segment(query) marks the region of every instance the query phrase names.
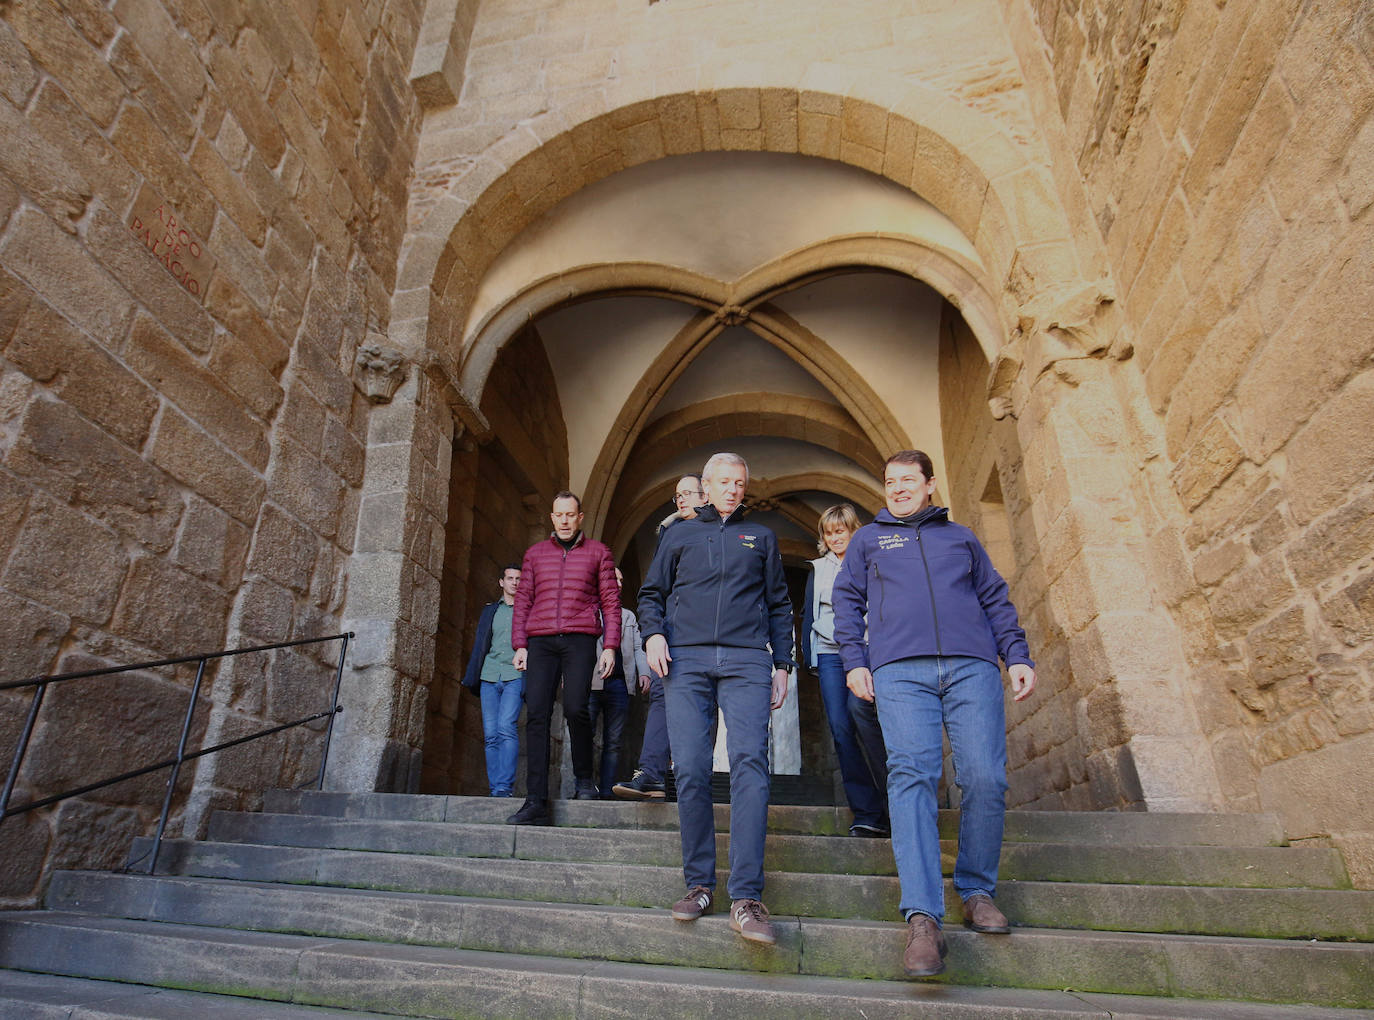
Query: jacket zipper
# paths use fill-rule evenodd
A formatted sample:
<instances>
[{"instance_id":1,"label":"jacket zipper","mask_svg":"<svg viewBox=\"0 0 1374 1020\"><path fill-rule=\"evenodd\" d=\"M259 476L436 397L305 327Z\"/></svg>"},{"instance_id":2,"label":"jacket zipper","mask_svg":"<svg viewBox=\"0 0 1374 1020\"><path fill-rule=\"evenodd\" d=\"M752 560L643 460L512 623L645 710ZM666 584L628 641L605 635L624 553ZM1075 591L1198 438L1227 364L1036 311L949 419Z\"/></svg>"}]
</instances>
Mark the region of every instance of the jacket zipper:
<instances>
[{"instance_id":1,"label":"jacket zipper","mask_svg":"<svg viewBox=\"0 0 1374 1020\"><path fill-rule=\"evenodd\" d=\"M930 597L930 602L936 639L937 655L943 656L934 589L929 569L928 561L920 535L920 525L916 526L916 538L921 554Z\"/></svg>"},{"instance_id":2,"label":"jacket zipper","mask_svg":"<svg viewBox=\"0 0 1374 1020\"><path fill-rule=\"evenodd\" d=\"M885 598L885 585L882 578L879 564L875 559L874 564L874 572L879 588L879 614L880 622L884 622Z\"/></svg>"},{"instance_id":3,"label":"jacket zipper","mask_svg":"<svg viewBox=\"0 0 1374 1020\"><path fill-rule=\"evenodd\" d=\"M556 607L555 620L556 633L561 634L563 631L561 625L561 614L562 596L565 590L565 572L569 549L565 548L562 551L562 558L560 566L560 573L558 591L559 595L555 602Z\"/></svg>"},{"instance_id":4,"label":"jacket zipper","mask_svg":"<svg viewBox=\"0 0 1374 1020\"><path fill-rule=\"evenodd\" d=\"M724 541L725 519L721 518L720 528L721 544L719 549L720 561L719 579L717 586L717 601L715 613L714 632L714 640L719 643L720 627L721 601L725 577L725 545Z\"/></svg>"}]
</instances>

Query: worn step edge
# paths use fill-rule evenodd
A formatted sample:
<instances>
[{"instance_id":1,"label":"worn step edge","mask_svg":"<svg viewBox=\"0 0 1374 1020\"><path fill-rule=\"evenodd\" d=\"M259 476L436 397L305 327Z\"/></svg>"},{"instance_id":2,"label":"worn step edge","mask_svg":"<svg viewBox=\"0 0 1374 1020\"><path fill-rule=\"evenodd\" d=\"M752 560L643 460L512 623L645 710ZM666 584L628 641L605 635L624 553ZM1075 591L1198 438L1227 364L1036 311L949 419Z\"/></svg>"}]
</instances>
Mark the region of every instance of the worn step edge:
<instances>
[{"instance_id":1,"label":"worn step edge","mask_svg":"<svg viewBox=\"0 0 1374 1020\"><path fill-rule=\"evenodd\" d=\"M625 962L900 981L905 927L898 923L773 916L781 939L770 949L739 942L720 913L691 924L673 923L665 909L545 903L228 882L71 872L54 874L47 905L57 911L161 922L536 955L617 960ZM1367 974L1374 970L1374 945L1020 928L1012 937L982 936L949 925L949 983L1073 989L1117 993L1311 1002L1341 1006L1374 1005Z\"/></svg>"},{"instance_id":2,"label":"worn step edge","mask_svg":"<svg viewBox=\"0 0 1374 1020\"><path fill-rule=\"evenodd\" d=\"M160 863L162 873L298 884L329 885L528 900L549 900L632 906L659 906L681 895L681 870L675 867L448 857L175 840L164 841ZM998 903L1018 925L1041 927L1229 935L1252 937L1374 940L1374 891L1303 889L1238 889L1209 887L1013 881L999 884ZM768 872L766 899L780 912L805 916L897 920L898 879L886 876ZM946 882L946 915L961 921L961 905ZM149 840L136 840L131 859L141 859ZM722 890L727 875L717 875Z\"/></svg>"},{"instance_id":3,"label":"worn step edge","mask_svg":"<svg viewBox=\"0 0 1374 1020\"><path fill-rule=\"evenodd\" d=\"M1005 840L1082 844L1093 843L1278 846L1286 842L1276 814L1009 811L1006 816ZM520 804L512 799L434 795L271 790L264 795L264 809L272 813L401 820L500 823ZM678 827L675 803L555 800L550 803L556 825L656 829ZM782 805L769 806L769 831L817 835L846 834L852 816L847 808ZM947 839L957 836L958 811L940 811L940 832ZM716 829L729 829L729 805L715 805Z\"/></svg>"},{"instance_id":4,"label":"worn step edge","mask_svg":"<svg viewBox=\"0 0 1374 1020\"><path fill-rule=\"evenodd\" d=\"M61 973L72 954L82 958L84 976L306 1004L347 1007L394 1015L600 1017L608 1016L759 1017L860 1014L870 1018L923 1016L1108 1017L1106 1007L1093 1005L1091 993L954 986L936 982L897 982L718 971L415 946L388 945L264 933L231 933L184 926L50 914L40 922L27 916L1 915L0 967ZM1282 1006L1213 1002L1210 1016L1277 1017ZM1179 999L1124 998L1139 1016L1181 1016ZM1303 1004L1293 1016L1316 1017L1321 1007ZM238 976L246 968L252 983Z\"/></svg>"},{"instance_id":5,"label":"worn step edge","mask_svg":"<svg viewBox=\"0 0 1374 1020\"><path fill-rule=\"evenodd\" d=\"M286 1003L160 988L151 986L0 969L0 1015L9 1020L106 1020L184 1020L191 1016L199 1020L381 1020L386 1014Z\"/></svg>"},{"instance_id":6,"label":"worn step edge","mask_svg":"<svg viewBox=\"0 0 1374 1020\"><path fill-rule=\"evenodd\" d=\"M211 841L447 856L506 857L535 860L620 862L670 866L680 862L680 843L676 832L598 828L519 827L481 823L331 818L293 814L216 812L209 825ZM1279 887L1350 888L1338 850L1322 847L1114 846L1086 845L1067 855L1060 843L1004 843L1001 860L1002 880L1085 881L1104 883L1272 888ZM896 874L889 841L848 837L772 834L766 842L765 867L779 871L833 871L850 874ZM952 874L957 842L942 842L944 874ZM717 854L723 859L728 852L728 834L717 834Z\"/></svg>"}]
</instances>

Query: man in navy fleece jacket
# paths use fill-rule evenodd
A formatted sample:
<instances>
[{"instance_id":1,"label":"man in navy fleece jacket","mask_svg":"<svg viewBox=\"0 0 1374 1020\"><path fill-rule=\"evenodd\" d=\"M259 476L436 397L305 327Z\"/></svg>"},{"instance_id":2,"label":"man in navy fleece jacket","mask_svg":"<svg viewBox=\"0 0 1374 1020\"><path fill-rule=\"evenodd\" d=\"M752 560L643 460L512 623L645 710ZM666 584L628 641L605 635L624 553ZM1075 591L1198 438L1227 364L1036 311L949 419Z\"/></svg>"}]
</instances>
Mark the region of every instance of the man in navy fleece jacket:
<instances>
[{"instance_id":1,"label":"man in navy fleece jacket","mask_svg":"<svg viewBox=\"0 0 1374 1020\"><path fill-rule=\"evenodd\" d=\"M875 701L888 753L888 790L893 846L901 888L901 909L909 927L903 968L910 977L929 977L943 972L946 948L941 926L944 908L936 795L942 768L941 725L949 735L961 800L959 847L953 886L963 902L964 923L980 933L1006 934L1010 925L994 903L1007 791L1005 719L999 658L1007 664L1015 701L1029 696L1035 685L1034 666L1007 587L972 531L948 520L948 509L929 504L935 489L931 460L924 452L911 450L892 455L884 469L886 509L853 536L833 589L834 633L851 692L864 700Z\"/></svg>"}]
</instances>

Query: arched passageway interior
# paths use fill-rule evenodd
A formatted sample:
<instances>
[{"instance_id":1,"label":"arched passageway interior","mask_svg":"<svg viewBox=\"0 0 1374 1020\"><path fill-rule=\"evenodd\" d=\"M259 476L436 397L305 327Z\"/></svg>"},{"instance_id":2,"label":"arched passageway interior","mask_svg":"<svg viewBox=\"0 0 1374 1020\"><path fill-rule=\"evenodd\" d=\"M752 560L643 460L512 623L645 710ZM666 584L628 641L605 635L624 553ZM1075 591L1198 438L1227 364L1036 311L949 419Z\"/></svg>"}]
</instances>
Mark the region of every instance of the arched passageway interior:
<instances>
[{"instance_id":1,"label":"arched passageway interior","mask_svg":"<svg viewBox=\"0 0 1374 1020\"><path fill-rule=\"evenodd\" d=\"M798 607L820 512L835 503L852 503L866 521L882 506L881 469L889 451L918 445L934 459L942 497L965 521L987 516L1001 565L1011 567L1011 531L998 464L986 388L991 312L966 298L979 265L976 253L954 224L913 193L862 170L808 157L753 153L706 153L665 159L613 175L567 199L521 234L496 260L477 290L463 336L448 341L465 390L480 394L485 427L455 445L437 666L425 746L423 789L449 793L482 792L481 721L475 699L459 698L457 685L479 607L493 596L499 568L547 531L547 501L564 485L583 495L587 532L610 544L633 587L655 551L655 527L670 509L675 482L722 448L743 454L752 468L748 500L757 518L777 532ZM828 744L815 690L802 686L803 772L827 768ZM962 470L955 487L944 480L952 463Z\"/></svg>"}]
</instances>

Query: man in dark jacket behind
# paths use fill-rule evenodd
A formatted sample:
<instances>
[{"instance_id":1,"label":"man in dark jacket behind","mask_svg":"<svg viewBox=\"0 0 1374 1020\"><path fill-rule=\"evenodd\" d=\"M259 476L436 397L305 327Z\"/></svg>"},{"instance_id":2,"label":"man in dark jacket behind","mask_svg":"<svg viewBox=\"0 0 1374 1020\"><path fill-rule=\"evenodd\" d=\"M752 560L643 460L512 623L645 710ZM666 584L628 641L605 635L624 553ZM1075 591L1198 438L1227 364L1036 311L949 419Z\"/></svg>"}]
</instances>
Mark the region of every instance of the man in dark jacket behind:
<instances>
[{"instance_id":1,"label":"man in dark jacket behind","mask_svg":"<svg viewBox=\"0 0 1374 1020\"><path fill-rule=\"evenodd\" d=\"M776 538L768 527L744 522L741 504L748 481L747 464L736 454L720 453L712 456L701 473L708 504L664 533L639 594L639 618L650 668L664 680L668 728L674 759L686 895L672 907L673 918L690 922L711 910L716 879L716 850L711 785L714 722L718 705L724 716L731 788L730 872L731 928L748 940L772 944L777 938L761 900L769 789L768 737L770 710L782 705L792 662L792 613Z\"/></svg>"},{"instance_id":2,"label":"man in dark jacket behind","mask_svg":"<svg viewBox=\"0 0 1374 1020\"><path fill-rule=\"evenodd\" d=\"M605 544L586 538L581 529L583 515L578 497L567 491L556 494L551 515L554 534L526 550L514 603L511 640L515 667L526 672L527 800L506 822L510 824L550 825L548 782L551 720L554 700L561 680L578 799L597 799L599 795L593 776L593 734L588 704L594 667L604 680L615 666L615 649L620 645L621 615L613 557ZM597 668L597 637L604 638L604 648Z\"/></svg>"},{"instance_id":3,"label":"man in dark jacket behind","mask_svg":"<svg viewBox=\"0 0 1374 1020\"><path fill-rule=\"evenodd\" d=\"M1007 665L1015 701L1030 696L1035 684L1034 666L1006 584L971 530L949 521L947 508L930 506L935 487L931 459L920 451L904 451L890 457L885 467L886 509L853 536L833 589L834 632L851 692L876 704L888 755L888 789L893 848L901 889L900 907L909 927L903 967L910 977L929 977L944 971L945 942L941 927L944 910L936 795L942 769L941 723L950 738L960 799L959 847L952 884L963 902L964 923L977 932L1006 934L1010 926L993 902L1003 833L1006 788L1006 734L999 656Z\"/></svg>"},{"instance_id":4,"label":"man in dark jacket behind","mask_svg":"<svg viewBox=\"0 0 1374 1020\"><path fill-rule=\"evenodd\" d=\"M502 597L484 607L479 617L474 644L462 682L463 686L480 697L485 741L485 756L491 797L512 797L517 770L519 744L517 724L524 697L524 676L514 665L510 640L513 618L514 595L519 586L521 571L517 564L509 564L504 568L499 584Z\"/></svg>"}]
</instances>

